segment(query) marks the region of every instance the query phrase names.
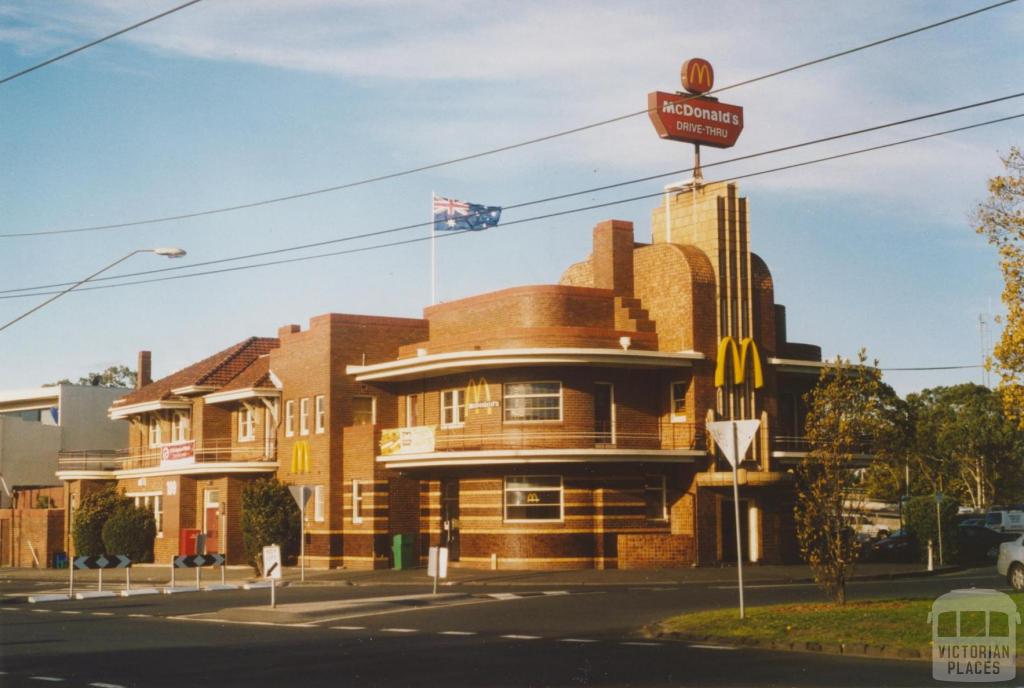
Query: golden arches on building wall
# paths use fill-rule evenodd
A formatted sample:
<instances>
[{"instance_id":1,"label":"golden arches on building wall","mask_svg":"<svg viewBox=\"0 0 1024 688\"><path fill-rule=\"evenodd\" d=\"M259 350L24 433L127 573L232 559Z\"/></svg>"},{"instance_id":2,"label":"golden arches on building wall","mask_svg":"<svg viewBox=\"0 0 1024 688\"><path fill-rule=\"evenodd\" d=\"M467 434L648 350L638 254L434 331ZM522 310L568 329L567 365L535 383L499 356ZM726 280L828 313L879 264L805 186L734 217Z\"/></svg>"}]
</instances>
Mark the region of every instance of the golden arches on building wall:
<instances>
[{"instance_id":1,"label":"golden arches on building wall","mask_svg":"<svg viewBox=\"0 0 1024 688\"><path fill-rule=\"evenodd\" d=\"M730 336L725 336L719 344L718 349L714 383L716 388L724 386L726 378L726 368L730 351L733 366L733 382L738 385L744 382L748 354L752 355L753 382L755 390L763 387L763 373L758 348L752 337L743 338L737 347L736 340Z\"/></svg>"},{"instance_id":2,"label":"golden arches on building wall","mask_svg":"<svg viewBox=\"0 0 1024 688\"><path fill-rule=\"evenodd\" d=\"M302 474L309 473L311 469L310 451L309 442L305 440L301 440L294 443L292 448L291 465L291 473L296 474Z\"/></svg>"}]
</instances>

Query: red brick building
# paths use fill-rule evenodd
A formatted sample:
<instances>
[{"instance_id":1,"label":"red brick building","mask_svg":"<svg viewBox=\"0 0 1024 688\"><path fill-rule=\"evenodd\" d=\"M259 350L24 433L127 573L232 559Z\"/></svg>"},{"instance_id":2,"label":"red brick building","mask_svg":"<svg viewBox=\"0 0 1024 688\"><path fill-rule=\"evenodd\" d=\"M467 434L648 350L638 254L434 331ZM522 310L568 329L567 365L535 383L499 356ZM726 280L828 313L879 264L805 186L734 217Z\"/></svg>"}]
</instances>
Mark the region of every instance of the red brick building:
<instances>
[{"instance_id":1,"label":"red brick building","mask_svg":"<svg viewBox=\"0 0 1024 688\"><path fill-rule=\"evenodd\" d=\"M772 277L763 261L749 251L747 204L732 184L711 184L671 195L654 211L650 243L637 243L632 223L608 220L595 227L591 255L566 269L559 284L513 288L428 307L421 320L333 314L313 318L305 331L293 324L280 329L277 338L252 338L157 382L147 382L112 407L110 415L132 420L131 444L122 457L65 457L60 471L73 500L91 486L115 479L128 495L161 511L157 560L179 551L189 528L211 533L209 550L226 551L230 562L243 560L238 525L242 487L258 475L275 474L285 483L310 485L315 493L307 510L307 555L311 566L389 567L393 535L413 536L420 557L429 544L445 543L460 566L513 568L687 566L735 559L731 469L711 447L704 425L710 420L757 418L762 426L738 473L745 559L780 563L796 557L791 466L804 454L802 395L814 384L821 366L819 348L786 341L785 309L774 302Z\"/></svg>"}]
</instances>

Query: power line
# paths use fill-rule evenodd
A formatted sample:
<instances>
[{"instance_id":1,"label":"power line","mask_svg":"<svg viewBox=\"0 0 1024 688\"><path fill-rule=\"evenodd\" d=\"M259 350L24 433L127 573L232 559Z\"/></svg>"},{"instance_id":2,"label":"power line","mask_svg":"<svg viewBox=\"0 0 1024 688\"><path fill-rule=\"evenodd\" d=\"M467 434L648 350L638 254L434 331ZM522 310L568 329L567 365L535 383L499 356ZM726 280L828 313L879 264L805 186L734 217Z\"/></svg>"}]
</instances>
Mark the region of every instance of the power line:
<instances>
[{"instance_id":1,"label":"power line","mask_svg":"<svg viewBox=\"0 0 1024 688\"><path fill-rule=\"evenodd\" d=\"M0 234L0 238L9 238L64 234L117 229L182 220L249 209L357 187L443 167L508 151L582 132L649 113L649 108L637 111L519 142L416 167L336 185L250 202L210 209L132 221L65 229ZM758 82L855 53L964 19L1018 1L1014 0L1002 0L993 4L939 21L765 74L711 90L705 95L716 94ZM685 100L695 100L702 96L690 96Z\"/></svg>"},{"instance_id":2,"label":"power line","mask_svg":"<svg viewBox=\"0 0 1024 688\"><path fill-rule=\"evenodd\" d=\"M202 0L190 0L190 1L115 32L35 65L0 79L0 85L6 83L29 73L99 44L186 8L197 3Z\"/></svg>"},{"instance_id":3,"label":"power line","mask_svg":"<svg viewBox=\"0 0 1024 688\"><path fill-rule=\"evenodd\" d=\"M710 163L703 165L704 169L837 140L979 107L1022 97L1024 92L1013 94L855 130ZM175 271L283 253L334 244L420 228L428 227L432 222L427 221L315 242L178 266L172 266L155 271L146 271L102 277L92 281L109 281L158 272ZM503 205L504 210L516 209L644 182L693 171L691 167L663 173L514 204ZM0 290L0 294L6 294L65 286L74 282L66 282Z\"/></svg>"},{"instance_id":4,"label":"power line","mask_svg":"<svg viewBox=\"0 0 1024 688\"><path fill-rule=\"evenodd\" d=\"M981 368L985 366L977 364L972 365L935 366L929 367L905 367L879 368L879 370L886 371L930 371L949 370L972 369Z\"/></svg>"},{"instance_id":5,"label":"power line","mask_svg":"<svg viewBox=\"0 0 1024 688\"><path fill-rule=\"evenodd\" d=\"M77 290L76 293L100 289L106 289L182 279L207 275L226 273L342 255L347 255L429 241L432 237L424 236L356 248L218 269L163 277L87 287ZM964 131L1022 118L1023 113L982 122L833 155L745 174L729 177L722 181L735 181L835 160ZM663 195L663 191L571 209L547 213L542 215L505 222L490 230L547 219L659 197ZM0 299L8 299L47 295L55 292L33 292L35 293L0 296ZM473 230L464 230L439 234L436 239L444 239L467 233ZM149 271L141 274L154 274L161 271Z\"/></svg>"}]
</instances>

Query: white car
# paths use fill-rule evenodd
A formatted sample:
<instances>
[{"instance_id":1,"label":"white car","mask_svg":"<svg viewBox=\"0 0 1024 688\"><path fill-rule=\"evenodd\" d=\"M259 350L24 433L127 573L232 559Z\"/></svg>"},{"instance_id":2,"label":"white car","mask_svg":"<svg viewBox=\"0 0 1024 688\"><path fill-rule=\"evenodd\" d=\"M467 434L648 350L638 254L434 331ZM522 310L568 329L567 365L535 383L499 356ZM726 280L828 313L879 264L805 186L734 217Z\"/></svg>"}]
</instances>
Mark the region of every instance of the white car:
<instances>
[{"instance_id":1,"label":"white car","mask_svg":"<svg viewBox=\"0 0 1024 688\"><path fill-rule=\"evenodd\" d=\"M1014 590L1024 591L1024 535L1013 541L1005 542L1000 545L997 561L997 572L1007 577L1007 581Z\"/></svg>"}]
</instances>

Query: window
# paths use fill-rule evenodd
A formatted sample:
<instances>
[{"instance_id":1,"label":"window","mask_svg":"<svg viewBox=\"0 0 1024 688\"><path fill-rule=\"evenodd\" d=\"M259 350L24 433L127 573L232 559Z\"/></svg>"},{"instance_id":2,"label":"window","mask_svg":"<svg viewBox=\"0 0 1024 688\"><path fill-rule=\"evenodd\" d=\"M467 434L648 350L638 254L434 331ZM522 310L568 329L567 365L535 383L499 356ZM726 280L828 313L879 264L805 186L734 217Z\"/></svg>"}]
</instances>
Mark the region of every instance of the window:
<instances>
[{"instance_id":1,"label":"window","mask_svg":"<svg viewBox=\"0 0 1024 688\"><path fill-rule=\"evenodd\" d=\"M670 404L671 422L676 423L687 422L686 407L686 397L689 385L689 381L671 382L671 399Z\"/></svg>"},{"instance_id":2,"label":"window","mask_svg":"<svg viewBox=\"0 0 1024 688\"><path fill-rule=\"evenodd\" d=\"M299 421L299 433L302 435L309 435L309 427L308 423L309 417L309 398L304 398L300 400Z\"/></svg>"},{"instance_id":3,"label":"window","mask_svg":"<svg viewBox=\"0 0 1024 688\"><path fill-rule=\"evenodd\" d=\"M323 522L325 518L324 488L321 484L314 487L314 521Z\"/></svg>"},{"instance_id":4,"label":"window","mask_svg":"<svg viewBox=\"0 0 1024 688\"><path fill-rule=\"evenodd\" d=\"M148 443L150 447L160 446L162 443L161 427L159 418L154 417L149 420L148 427Z\"/></svg>"},{"instance_id":5,"label":"window","mask_svg":"<svg viewBox=\"0 0 1024 688\"><path fill-rule=\"evenodd\" d=\"M319 395L315 397L315 432L319 434L324 432L325 428L325 414L324 401L325 399L323 395Z\"/></svg>"},{"instance_id":6,"label":"window","mask_svg":"<svg viewBox=\"0 0 1024 688\"><path fill-rule=\"evenodd\" d=\"M526 421L558 421L562 420L561 407L561 382L525 382L523 383L510 383L504 385L504 420L513 422Z\"/></svg>"},{"instance_id":7,"label":"window","mask_svg":"<svg viewBox=\"0 0 1024 688\"><path fill-rule=\"evenodd\" d=\"M156 526L157 537L162 537L162 519L163 515L162 502L162 497L160 493L141 493L132 494L130 493L125 496L133 497L135 506L147 508L153 513Z\"/></svg>"},{"instance_id":8,"label":"window","mask_svg":"<svg viewBox=\"0 0 1024 688\"><path fill-rule=\"evenodd\" d=\"M504 487L505 521L561 521L563 517L563 492L561 476L516 476L506 477Z\"/></svg>"},{"instance_id":9,"label":"window","mask_svg":"<svg viewBox=\"0 0 1024 688\"><path fill-rule=\"evenodd\" d=\"M187 440L190 420L188 412L175 412L172 418L171 431L171 442L183 442Z\"/></svg>"},{"instance_id":10,"label":"window","mask_svg":"<svg viewBox=\"0 0 1024 688\"><path fill-rule=\"evenodd\" d=\"M238 437L239 441L252 441L255 437L255 423L254 412L251 407L247 406L238 410Z\"/></svg>"},{"instance_id":11,"label":"window","mask_svg":"<svg viewBox=\"0 0 1024 688\"><path fill-rule=\"evenodd\" d=\"M288 400L285 404L285 434L290 437L294 435L294 400Z\"/></svg>"},{"instance_id":12,"label":"window","mask_svg":"<svg viewBox=\"0 0 1024 688\"><path fill-rule=\"evenodd\" d=\"M444 390L441 395L441 423L442 427L457 427L463 425L465 418L465 389Z\"/></svg>"},{"instance_id":13,"label":"window","mask_svg":"<svg viewBox=\"0 0 1024 688\"><path fill-rule=\"evenodd\" d=\"M363 522L362 511L362 499L363 501L362 485L359 480L352 480L352 514L351 519L353 524L360 524Z\"/></svg>"},{"instance_id":14,"label":"window","mask_svg":"<svg viewBox=\"0 0 1024 688\"><path fill-rule=\"evenodd\" d=\"M419 396L415 394L411 394L406 397L406 427L414 427L419 425Z\"/></svg>"},{"instance_id":15,"label":"window","mask_svg":"<svg viewBox=\"0 0 1024 688\"><path fill-rule=\"evenodd\" d=\"M352 399L352 425L372 425L376 423L375 412L375 397L371 396L354 396Z\"/></svg>"},{"instance_id":16,"label":"window","mask_svg":"<svg viewBox=\"0 0 1024 688\"><path fill-rule=\"evenodd\" d=\"M645 477L645 484L644 497L646 518L650 520L655 520L664 521L668 519L666 492L666 476L649 475Z\"/></svg>"}]
</instances>

